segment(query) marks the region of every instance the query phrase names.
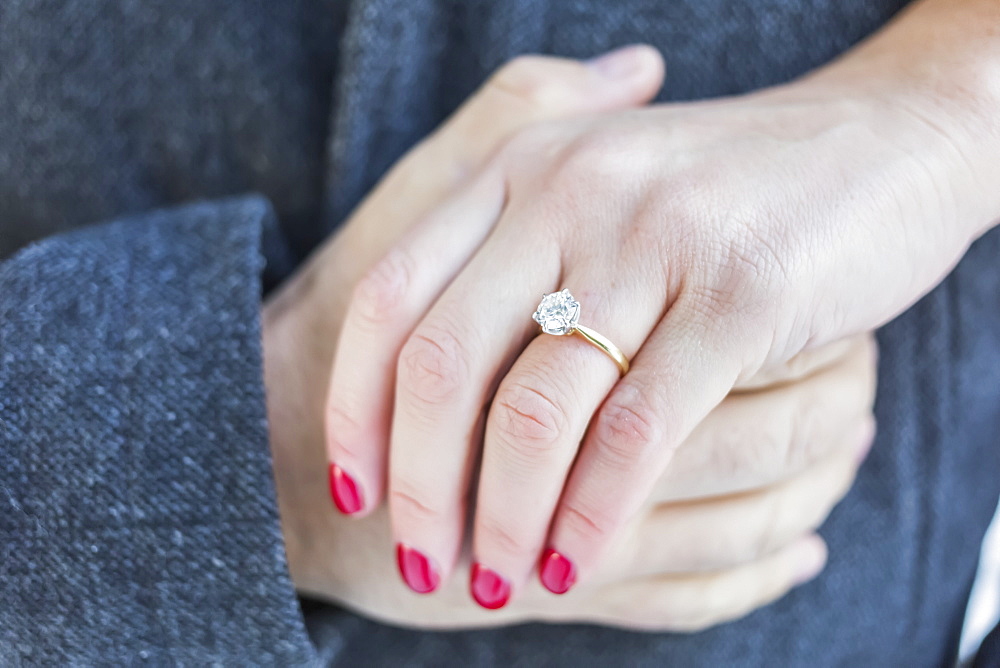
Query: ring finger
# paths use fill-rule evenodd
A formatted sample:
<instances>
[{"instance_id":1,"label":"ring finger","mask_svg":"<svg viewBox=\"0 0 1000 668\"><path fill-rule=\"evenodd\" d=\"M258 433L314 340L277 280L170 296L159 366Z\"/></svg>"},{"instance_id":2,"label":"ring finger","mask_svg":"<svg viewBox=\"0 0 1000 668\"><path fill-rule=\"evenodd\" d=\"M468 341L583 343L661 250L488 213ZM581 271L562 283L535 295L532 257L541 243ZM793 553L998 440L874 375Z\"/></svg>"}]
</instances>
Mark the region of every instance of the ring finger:
<instances>
[{"instance_id":1,"label":"ring finger","mask_svg":"<svg viewBox=\"0 0 1000 668\"><path fill-rule=\"evenodd\" d=\"M501 382L493 401L487 421L475 519L473 546L474 563L470 583L472 595L480 605L493 609L503 606L527 580L537 561L565 480L591 416L620 376L620 368L608 354L578 336L553 336L542 333L530 343ZM609 277L602 281L600 272L581 267L568 272L563 284L579 287L580 324L606 335L629 357L638 349L660 315L665 295ZM566 296L560 293L554 303L565 303ZM594 266L612 266L596 262Z\"/></svg>"}]
</instances>

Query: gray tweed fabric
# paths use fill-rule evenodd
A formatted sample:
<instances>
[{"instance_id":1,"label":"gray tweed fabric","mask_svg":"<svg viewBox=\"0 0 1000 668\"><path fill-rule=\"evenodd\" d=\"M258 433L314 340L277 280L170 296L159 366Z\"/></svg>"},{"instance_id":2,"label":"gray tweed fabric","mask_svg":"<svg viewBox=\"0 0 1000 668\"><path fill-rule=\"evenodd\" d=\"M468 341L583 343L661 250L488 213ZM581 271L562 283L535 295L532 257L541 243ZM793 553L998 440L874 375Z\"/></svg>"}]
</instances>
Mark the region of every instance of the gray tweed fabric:
<instances>
[{"instance_id":1,"label":"gray tweed fabric","mask_svg":"<svg viewBox=\"0 0 1000 668\"><path fill-rule=\"evenodd\" d=\"M390 164L461 102L498 64L523 51L589 56L622 43L647 40L665 51L671 68L663 100L732 94L787 80L829 60L891 18L904 0L354 0L235 0L218 4L191 0L6 0L0 8L0 612L0 663L10 665L417 665L942 666L953 659L981 539L1000 494L1000 269L1000 232L985 236L938 289L880 332L879 439L854 488L822 529L832 553L822 577L743 620L694 635L628 633L599 627L527 625L491 631L424 633L383 626L322 603L296 600L285 567L269 464L259 350L259 297L332 231Z\"/></svg>"},{"instance_id":2,"label":"gray tweed fabric","mask_svg":"<svg viewBox=\"0 0 1000 668\"><path fill-rule=\"evenodd\" d=\"M308 648L286 566L275 514L259 367L258 322L248 315L259 309L260 233L263 225L275 223L267 201L254 197L184 207L61 235L27 249L0 266L0 437L3 443L0 589L3 593L0 651L28 662L125 662L138 659L196 664L247 657L271 664L305 660Z\"/></svg>"}]
</instances>

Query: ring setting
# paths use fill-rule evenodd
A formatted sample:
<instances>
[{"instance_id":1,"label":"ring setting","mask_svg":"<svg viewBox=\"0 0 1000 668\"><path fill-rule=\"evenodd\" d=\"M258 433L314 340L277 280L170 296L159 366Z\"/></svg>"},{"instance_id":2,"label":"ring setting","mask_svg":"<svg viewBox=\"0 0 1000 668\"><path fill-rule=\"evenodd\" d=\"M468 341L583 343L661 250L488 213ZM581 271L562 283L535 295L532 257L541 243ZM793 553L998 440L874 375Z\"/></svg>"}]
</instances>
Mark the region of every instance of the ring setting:
<instances>
[{"instance_id":1,"label":"ring setting","mask_svg":"<svg viewBox=\"0 0 1000 668\"><path fill-rule=\"evenodd\" d=\"M616 362L622 376L629 371L629 360L621 350L608 339L591 329L579 324L581 307L579 302L574 298L567 288L557 292L544 294L542 300L532 317L541 327L543 333L559 336L577 334L609 356Z\"/></svg>"}]
</instances>

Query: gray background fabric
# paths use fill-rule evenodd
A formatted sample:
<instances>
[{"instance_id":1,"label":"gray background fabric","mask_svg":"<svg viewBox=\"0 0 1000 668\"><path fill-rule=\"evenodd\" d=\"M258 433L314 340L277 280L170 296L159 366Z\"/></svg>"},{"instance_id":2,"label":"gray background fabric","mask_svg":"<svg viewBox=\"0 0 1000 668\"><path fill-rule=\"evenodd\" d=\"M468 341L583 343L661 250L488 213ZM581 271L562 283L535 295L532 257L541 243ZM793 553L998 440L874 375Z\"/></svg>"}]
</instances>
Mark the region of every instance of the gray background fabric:
<instances>
[{"instance_id":1,"label":"gray background fabric","mask_svg":"<svg viewBox=\"0 0 1000 668\"><path fill-rule=\"evenodd\" d=\"M647 40L666 53L671 74L662 99L687 99L735 93L788 80L834 57L885 22L904 3L900 0L617 0L384 0L203 3L192 0L8 0L0 9L0 259L0 380L0 596L0 657L14 664L304 664L314 657L285 571L264 434L258 326L261 253L269 260L264 280L270 286L331 232L389 165L455 107L499 64L522 51L587 56L624 43ZM945 666L953 656L981 539L1000 493L1000 308L1000 232L982 239L941 287L883 330L878 407L880 435L855 487L821 530L832 548L829 566L818 580L740 621L695 635L639 634L594 627L528 625L488 632L422 633L390 628L322 604L306 603L305 623L323 662L333 665L894 665ZM203 204L148 212L198 199Z\"/></svg>"}]
</instances>

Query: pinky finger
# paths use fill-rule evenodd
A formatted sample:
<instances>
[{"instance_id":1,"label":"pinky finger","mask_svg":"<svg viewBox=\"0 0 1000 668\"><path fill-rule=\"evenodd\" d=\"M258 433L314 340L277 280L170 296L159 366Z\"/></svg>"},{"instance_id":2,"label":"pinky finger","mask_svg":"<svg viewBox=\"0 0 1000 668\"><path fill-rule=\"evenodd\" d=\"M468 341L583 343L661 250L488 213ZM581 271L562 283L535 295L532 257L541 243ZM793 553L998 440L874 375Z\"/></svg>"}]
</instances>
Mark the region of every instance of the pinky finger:
<instances>
[{"instance_id":1,"label":"pinky finger","mask_svg":"<svg viewBox=\"0 0 1000 668\"><path fill-rule=\"evenodd\" d=\"M737 619L780 598L792 589L814 578L826 565L827 551L824 541L816 534L805 537L776 552L749 564L725 571L685 576L661 575L609 585L597 591L594 601L593 621L637 630L687 632L694 632Z\"/></svg>"}]
</instances>

